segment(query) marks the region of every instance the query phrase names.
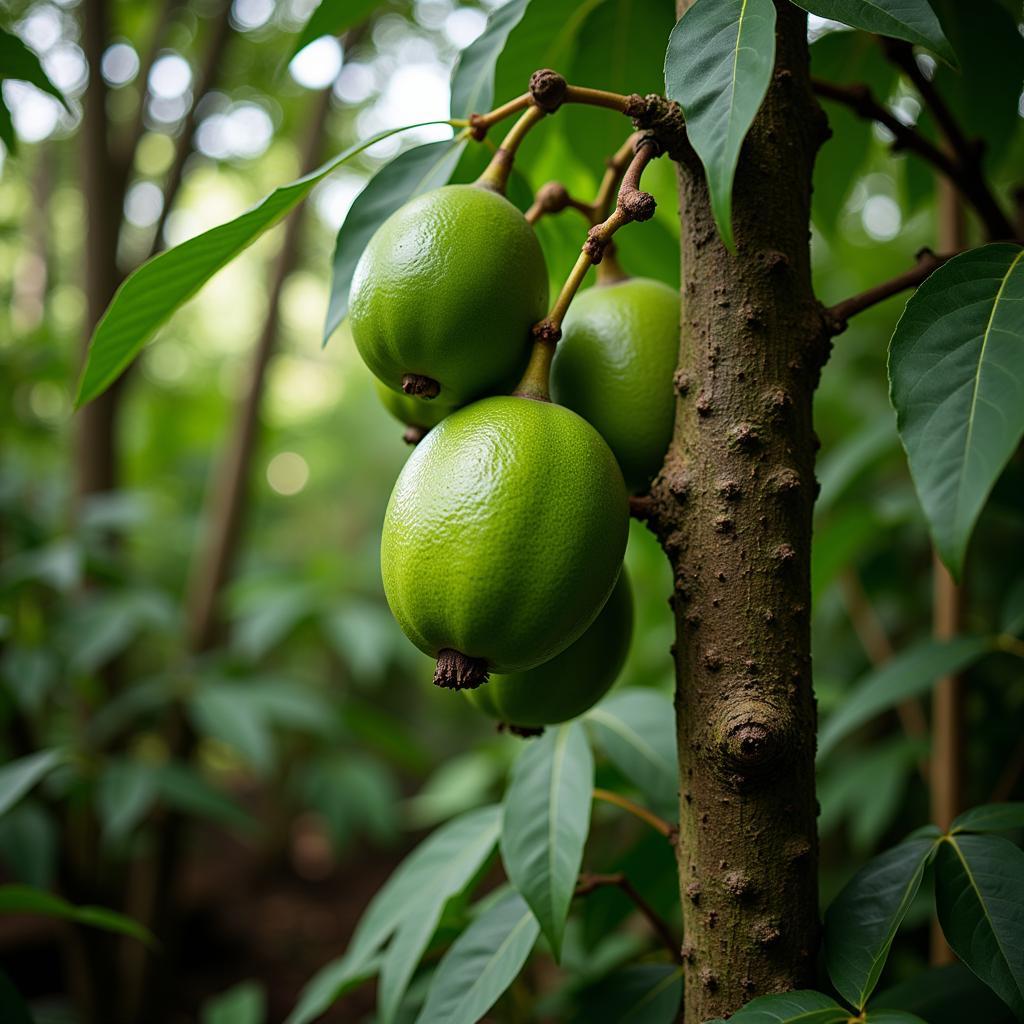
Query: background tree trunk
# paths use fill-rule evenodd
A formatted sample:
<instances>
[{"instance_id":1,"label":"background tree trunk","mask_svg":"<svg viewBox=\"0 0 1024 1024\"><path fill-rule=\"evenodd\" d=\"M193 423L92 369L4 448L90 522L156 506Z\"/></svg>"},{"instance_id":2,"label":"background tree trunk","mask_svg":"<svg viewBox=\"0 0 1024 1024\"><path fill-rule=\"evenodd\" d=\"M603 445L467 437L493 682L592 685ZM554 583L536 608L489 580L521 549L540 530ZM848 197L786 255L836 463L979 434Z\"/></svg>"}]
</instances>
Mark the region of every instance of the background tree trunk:
<instances>
[{"instance_id":1,"label":"background tree trunk","mask_svg":"<svg viewBox=\"0 0 1024 1024\"><path fill-rule=\"evenodd\" d=\"M827 332L811 286L809 243L811 175L816 150L826 136L825 119L809 88L806 14L787 2L778 4L776 69L766 100L744 144L734 190L735 256L727 253L716 232L700 165L681 167L683 314L675 433L666 464L653 489L652 526L660 537L675 573L677 720L680 779L679 875L684 924L685 1022L699 1022L730 1013L756 995L810 984L818 941L816 802L814 776L816 718L810 666L810 554L816 440L812 427L812 398L828 348Z\"/></svg>"}]
</instances>

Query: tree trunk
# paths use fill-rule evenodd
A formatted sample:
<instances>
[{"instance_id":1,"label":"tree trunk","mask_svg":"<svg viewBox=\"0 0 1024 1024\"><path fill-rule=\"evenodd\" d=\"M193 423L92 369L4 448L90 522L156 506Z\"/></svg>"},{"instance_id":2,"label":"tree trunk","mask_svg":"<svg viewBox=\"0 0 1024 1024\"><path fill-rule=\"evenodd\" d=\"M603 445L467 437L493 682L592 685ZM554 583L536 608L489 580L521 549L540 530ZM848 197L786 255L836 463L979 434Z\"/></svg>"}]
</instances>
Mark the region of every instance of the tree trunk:
<instances>
[{"instance_id":1,"label":"tree trunk","mask_svg":"<svg viewBox=\"0 0 1024 1024\"><path fill-rule=\"evenodd\" d=\"M805 14L789 2L778 2L776 69L767 96L744 145L733 194L737 255L727 253L717 234L700 165L680 166L683 308L675 435L664 468L652 490L652 523L673 565L675 580L677 719L680 783L679 877L684 926L685 1022L694 1024L733 1012L752 997L811 984L818 941L816 801L814 779L816 716L810 666L810 553L816 440L812 427L812 400L829 339L811 285L809 242L811 175L816 150L826 136L825 120L810 91Z\"/></svg>"}]
</instances>

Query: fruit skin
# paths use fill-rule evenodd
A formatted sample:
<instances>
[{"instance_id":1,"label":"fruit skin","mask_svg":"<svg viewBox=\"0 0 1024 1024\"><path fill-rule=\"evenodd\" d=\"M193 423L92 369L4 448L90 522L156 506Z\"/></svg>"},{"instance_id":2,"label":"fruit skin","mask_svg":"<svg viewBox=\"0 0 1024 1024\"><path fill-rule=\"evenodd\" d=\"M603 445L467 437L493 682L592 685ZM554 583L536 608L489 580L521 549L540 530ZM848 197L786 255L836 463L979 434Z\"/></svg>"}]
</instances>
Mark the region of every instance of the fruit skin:
<instances>
[{"instance_id":1,"label":"fruit skin","mask_svg":"<svg viewBox=\"0 0 1024 1024\"><path fill-rule=\"evenodd\" d=\"M435 426L454 410L453 406L438 399L428 401L391 390L378 380L375 380L375 387L381 402L385 409L400 422L410 426L428 430Z\"/></svg>"},{"instance_id":2,"label":"fruit skin","mask_svg":"<svg viewBox=\"0 0 1024 1024\"><path fill-rule=\"evenodd\" d=\"M678 361L680 317L679 294L664 283L646 278L628 278L622 281L590 288L575 297L563 325L563 336L557 346L552 369L552 393L555 400L575 410L597 428L616 455L631 493L643 494L660 468L671 439L674 417L673 375Z\"/></svg>"},{"instance_id":3,"label":"fruit skin","mask_svg":"<svg viewBox=\"0 0 1024 1024\"><path fill-rule=\"evenodd\" d=\"M488 671L507 673L529 669L555 656L580 636L597 616L618 578L628 532L628 501L620 470L608 446L588 423L565 407L515 396L485 398L453 413L427 435L408 460L394 488L385 514L381 550L382 577L389 605L406 634L417 647L436 658L443 649L485 661Z\"/></svg>"},{"instance_id":4,"label":"fruit skin","mask_svg":"<svg viewBox=\"0 0 1024 1024\"><path fill-rule=\"evenodd\" d=\"M439 382L441 399L454 407L513 385L525 367L531 346L530 327L547 313L548 277L542 251L532 227L512 203L492 190L474 185L451 185L426 193L406 204L385 221L370 240L355 269L350 294L350 323L356 346L370 370L391 389L401 392L403 376L413 373Z\"/></svg>"},{"instance_id":5,"label":"fruit skin","mask_svg":"<svg viewBox=\"0 0 1024 1024\"><path fill-rule=\"evenodd\" d=\"M603 697L618 677L627 656L633 628L634 614L632 593L626 570L623 569L609 599L593 623L579 639L554 658L528 671L505 676L496 676L478 688L467 692L467 698L479 709L490 716L515 727L531 729L565 722L586 712Z\"/></svg>"}]
</instances>

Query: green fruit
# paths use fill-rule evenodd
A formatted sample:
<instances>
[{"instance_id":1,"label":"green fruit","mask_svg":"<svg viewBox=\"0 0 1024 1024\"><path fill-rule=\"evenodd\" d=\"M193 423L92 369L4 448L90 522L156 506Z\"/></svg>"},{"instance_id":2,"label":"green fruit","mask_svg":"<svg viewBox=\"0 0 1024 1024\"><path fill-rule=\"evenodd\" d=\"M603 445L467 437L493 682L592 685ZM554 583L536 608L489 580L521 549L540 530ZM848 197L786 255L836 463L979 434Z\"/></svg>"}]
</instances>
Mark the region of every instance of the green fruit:
<instances>
[{"instance_id":1,"label":"green fruit","mask_svg":"<svg viewBox=\"0 0 1024 1024\"><path fill-rule=\"evenodd\" d=\"M646 278L631 278L615 283L593 287L575 297L563 325L563 336L556 349L552 371L552 392L554 399L581 414L602 434L618 460L631 493L644 493L660 468L671 439L674 416L673 374L678 360L680 319L679 294L663 283Z\"/></svg>"},{"instance_id":2,"label":"green fruit","mask_svg":"<svg viewBox=\"0 0 1024 1024\"><path fill-rule=\"evenodd\" d=\"M454 410L453 406L439 399L428 401L392 390L377 379L375 384L378 395L384 407L400 422L412 427L417 427L428 431Z\"/></svg>"},{"instance_id":3,"label":"green fruit","mask_svg":"<svg viewBox=\"0 0 1024 1024\"><path fill-rule=\"evenodd\" d=\"M529 358L532 325L547 313L548 277L539 241L519 210L499 193L474 185L451 185L426 193L402 207L384 222L371 239L355 269L350 296L350 325L358 350L371 371L392 390L428 394L432 388L420 392L424 381L437 382L440 397L453 407L503 389L518 379Z\"/></svg>"},{"instance_id":4,"label":"green fruit","mask_svg":"<svg viewBox=\"0 0 1024 1024\"><path fill-rule=\"evenodd\" d=\"M596 619L581 637L559 655L529 671L492 678L487 684L467 693L468 699L484 713L514 727L530 729L561 723L584 713L601 699L615 681L626 659L633 628L633 599L627 575L624 568L609 599Z\"/></svg>"},{"instance_id":5,"label":"green fruit","mask_svg":"<svg viewBox=\"0 0 1024 1024\"><path fill-rule=\"evenodd\" d=\"M602 609L618 577L628 533L628 502L622 475L608 446L588 423L566 408L521 396L491 397L456 411L430 432L407 461L390 498L383 527L381 558L385 593L396 619L415 646L439 659L436 683L457 689L479 685L490 671L508 673L529 669L557 655L582 634Z\"/></svg>"}]
</instances>

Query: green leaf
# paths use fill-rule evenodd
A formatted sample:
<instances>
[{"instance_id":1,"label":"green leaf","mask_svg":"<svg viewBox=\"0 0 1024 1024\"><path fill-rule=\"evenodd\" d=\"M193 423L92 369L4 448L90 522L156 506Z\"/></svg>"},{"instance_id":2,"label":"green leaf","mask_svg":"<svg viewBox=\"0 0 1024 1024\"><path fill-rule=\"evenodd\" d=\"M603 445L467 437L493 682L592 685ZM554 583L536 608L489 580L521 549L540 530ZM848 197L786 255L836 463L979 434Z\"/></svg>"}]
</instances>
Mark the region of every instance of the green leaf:
<instances>
[{"instance_id":1,"label":"green leaf","mask_svg":"<svg viewBox=\"0 0 1024 1024\"><path fill-rule=\"evenodd\" d=\"M355 268L367 244L380 225L393 213L407 202L423 193L445 185L451 177L467 144L466 140L456 138L415 147L400 154L373 177L354 201L339 231L334 252L330 297L323 338L325 344L347 314L350 287Z\"/></svg>"},{"instance_id":2,"label":"green leaf","mask_svg":"<svg viewBox=\"0 0 1024 1024\"><path fill-rule=\"evenodd\" d=\"M984 833L1010 831L1024 828L1024 802L1008 802L977 806L963 813L954 819L950 831L954 833Z\"/></svg>"},{"instance_id":3,"label":"green leaf","mask_svg":"<svg viewBox=\"0 0 1024 1024\"><path fill-rule=\"evenodd\" d=\"M157 783L161 798L169 804L189 814L208 818L240 831L252 833L257 827L257 822L232 799L211 785L196 771L185 764L169 763L157 768Z\"/></svg>"},{"instance_id":4,"label":"green leaf","mask_svg":"<svg viewBox=\"0 0 1024 1024\"><path fill-rule=\"evenodd\" d=\"M897 1008L917 1014L930 1024L962 1024L969 1020L983 1021L987 1024L1012 1024L1013 1018L1008 1008L970 971L958 962L947 966L916 972L908 979L881 992L872 1001L869 1011L873 1014L880 1008Z\"/></svg>"},{"instance_id":5,"label":"green leaf","mask_svg":"<svg viewBox=\"0 0 1024 1024\"><path fill-rule=\"evenodd\" d=\"M398 930L402 923L419 912L426 894L445 892L444 901L465 887L491 853L498 839L501 815L501 807L492 805L462 815L436 831L407 857L373 898L358 925L346 954L322 968L306 986L286 1024L307 1024L325 1012L349 986L366 975L368 966L382 945Z\"/></svg>"},{"instance_id":6,"label":"green leaf","mask_svg":"<svg viewBox=\"0 0 1024 1024\"><path fill-rule=\"evenodd\" d=\"M953 67L957 66L956 56L944 34L935 14L927 0L793 0L798 6L813 14L869 32L902 40L927 47Z\"/></svg>"},{"instance_id":7,"label":"green leaf","mask_svg":"<svg viewBox=\"0 0 1024 1024\"><path fill-rule=\"evenodd\" d=\"M420 124L386 130L350 147L311 173L272 192L253 208L233 220L214 228L156 256L133 272L120 287L94 332L79 385L76 407L80 407L105 391L129 364L161 325L217 272L293 209L317 184L345 162L380 140ZM423 124L442 124L446 121L431 121Z\"/></svg>"},{"instance_id":8,"label":"green leaf","mask_svg":"<svg viewBox=\"0 0 1024 1024\"><path fill-rule=\"evenodd\" d=\"M824 760L839 742L860 726L880 713L929 690L940 676L958 673L993 648L988 638L960 637L948 642L927 640L901 652L878 669L873 670L859 680L844 697L842 704L825 722L819 733L818 744L818 760Z\"/></svg>"},{"instance_id":9,"label":"green leaf","mask_svg":"<svg viewBox=\"0 0 1024 1024\"><path fill-rule=\"evenodd\" d=\"M748 1003L729 1018L729 1024L814 1024L847 1024L850 1017L849 1012L827 996L813 990L799 990L791 992L759 997Z\"/></svg>"},{"instance_id":10,"label":"green leaf","mask_svg":"<svg viewBox=\"0 0 1024 1024\"><path fill-rule=\"evenodd\" d=\"M937 913L945 938L961 960L1008 1005L1019 1018L1024 1018L1024 853L1011 842L999 836L958 834L944 838L936 858L936 899Z\"/></svg>"},{"instance_id":11,"label":"green leaf","mask_svg":"<svg viewBox=\"0 0 1024 1024\"><path fill-rule=\"evenodd\" d=\"M713 214L722 239L729 251L735 251L731 211L733 181L742 143L766 94L774 66L776 13L773 0L698 0L685 13L671 33L665 63L666 95L680 103L686 118L688 138L704 164Z\"/></svg>"},{"instance_id":12,"label":"green leaf","mask_svg":"<svg viewBox=\"0 0 1024 1024\"><path fill-rule=\"evenodd\" d=\"M609 759L645 796L656 809L675 816L678 812L677 801L678 777L674 715L670 698L654 690L634 688L620 690L603 701L585 716L584 721L591 730L596 744Z\"/></svg>"},{"instance_id":13,"label":"green leaf","mask_svg":"<svg viewBox=\"0 0 1024 1024\"><path fill-rule=\"evenodd\" d=\"M291 54L292 58L312 42L323 36L337 36L364 20L378 5L377 0L321 0L301 31Z\"/></svg>"},{"instance_id":14,"label":"green leaf","mask_svg":"<svg viewBox=\"0 0 1024 1024\"><path fill-rule=\"evenodd\" d=\"M274 751L271 733L263 708L256 702L249 700L244 687L212 684L201 686L192 696L189 707L192 718L199 732L219 739L239 752L256 772L265 775L273 767Z\"/></svg>"},{"instance_id":15,"label":"green leaf","mask_svg":"<svg viewBox=\"0 0 1024 1024\"><path fill-rule=\"evenodd\" d=\"M1024 435L1024 249L1017 245L993 244L956 256L929 277L908 302L894 332L889 349L890 394L913 478L936 548L955 578L960 576L969 539L990 490Z\"/></svg>"},{"instance_id":16,"label":"green leaf","mask_svg":"<svg viewBox=\"0 0 1024 1024\"><path fill-rule=\"evenodd\" d=\"M959 73L943 65L937 67L933 81L960 124L968 125L971 138L979 138L984 141L983 162L990 170L996 167L1007 152L1019 116L1017 108L1020 91L1020 69L1024 64L1024 40L1017 29L1017 18L997 0L980 0L967 4L960 0L932 0L932 4L959 60Z\"/></svg>"},{"instance_id":17,"label":"green leaf","mask_svg":"<svg viewBox=\"0 0 1024 1024\"><path fill-rule=\"evenodd\" d=\"M104 908L93 906L75 906L48 892L21 885L0 885L0 913L23 914L34 914L60 918L103 930L126 935L151 946L156 945L156 940L147 929L132 919Z\"/></svg>"},{"instance_id":18,"label":"green leaf","mask_svg":"<svg viewBox=\"0 0 1024 1024\"><path fill-rule=\"evenodd\" d=\"M417 1024L474 1024L481 1019L516 977L528 958L539 933L539 926L534 915L518 893L511 892L483 912L455 942L442 959L430 987L425 1004L416 1020Z\"/></svg>"},{"instance_id":19,"label":"green leaf","mask_svg":"<svg viewBox=\"0 0 1024 1024\"><path fill-rule=\"evenodd\" d=\"M522 19L529 5L529 0L512 0L490 13L485 30L470 46L463 50L453 71L451 83L451 117L456 118L467 118L471 113L486 113L494 102L494 90L495 68L509 35ZM527 83L523 82L522 92L526 90Z\"/></svg>"},{"instance_id":20,"label":"green leaf","mask_svg":"<svg viewBox=\"0 0 1024 1024\"><path fill-rule=\"evenodd\" d=\"M253 981L244 981L206 1001L202 1007L201 1016L201 1024L264 1024L267 1016L267 1002L265 990L260 983Z\"/></svg>"},{"instance_id":21,"label":"green leaf","mask_svg":"<svg viewBox=\"0 0 1024 1024\"><path fill-rule=\"evenodd\" d=\"M4 814L55 768L65 760L66 756L62 750L54 749L43 750L8 763L0 769L0 815Z\"/></svg>"},{"instance_id":22,"label":"green leaf","mask_svg":"<svg viewBox=\"0 0 1024 1024\"><path fill-rule=\"evenodd\" d=\"M927 864L935 847L935 840L913 839L902 843L871 860L855 874L831 904L825 916L825 956L828 973L837 991L860 1011L864 1008L879 979L897 931L918 891Z\"/></svg>"},{"instance_id":23,"label":"green leaf","mask_svg":"<svg viewBox=\"0 0 1024 1024\"><path fill-rule=\"evenodd\" d=\"M582 861L583 850L589 830L593 783L593 760L584 731L576 722L548 729L540 739L525 746L514 766L505 799L500 848L508 879L530 905L558 960L566 920Z\"/></svg>"},{"instance_id":24,"label":"green leaf","mask_svg":"<svg viewBox=\"0 0 1024 1024\"><path fill-rule=\"evenodd\" d=\"M55 98L70 112L70 108L63 94L52 82L43 68L37 55L16 35L0 27L0 79L15 79L28 82Z\"/></svg>"},{"instance_id":25,"label":"green leaf","mask_svg":"<svg viewBox=\"0 0 1024 1024\"><path fill-rule=\"evenodd\" d=\"M632 965L608 975L584 994L578 1020L587 1024L673 1024L678 1019L683 992L683 970L675 965L659 963L642 963Z\"/></svg>"},{"instance_id":26,"label":"green leaf","mask_svg":"<svg viewBox=\"0 0 1024 1024\"><path fill-rule=\"evenodd\" d=\"M97 807L102 824L104 840L114 843L120 842L137 826L151 808L158 795L158 778L153 766L128 758L112 759L104 765L98 781L96 795Z\"/></svg>"}]
</instances>

